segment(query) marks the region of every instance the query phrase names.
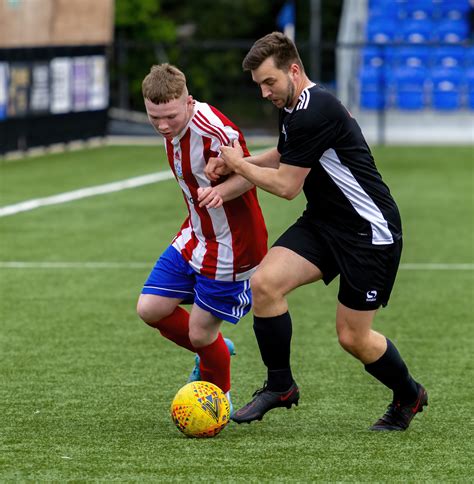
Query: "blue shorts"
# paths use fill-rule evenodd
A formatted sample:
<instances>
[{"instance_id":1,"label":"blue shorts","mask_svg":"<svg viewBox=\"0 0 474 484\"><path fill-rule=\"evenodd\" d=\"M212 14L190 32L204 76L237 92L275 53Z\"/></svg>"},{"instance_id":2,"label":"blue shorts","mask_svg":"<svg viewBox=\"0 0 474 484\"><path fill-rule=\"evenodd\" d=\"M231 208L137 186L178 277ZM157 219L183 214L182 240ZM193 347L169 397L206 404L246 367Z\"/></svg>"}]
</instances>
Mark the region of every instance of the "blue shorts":
<instances>
[{"instance_id":1,"label":"blue shorts","mask_svg":"<svg viewBox=\"0 0 474 484\"><path fill-rule=\"evenodd\" d=\"M219 318L235 324L250 310L252 300L249 280L241 281L222 281L207 278L195 272L173 246L169 246L156 263L142 289L142 294L153 294L166 297L183 299L182 303L194 303L204 310Z\"/></svg>"}]
</instances>

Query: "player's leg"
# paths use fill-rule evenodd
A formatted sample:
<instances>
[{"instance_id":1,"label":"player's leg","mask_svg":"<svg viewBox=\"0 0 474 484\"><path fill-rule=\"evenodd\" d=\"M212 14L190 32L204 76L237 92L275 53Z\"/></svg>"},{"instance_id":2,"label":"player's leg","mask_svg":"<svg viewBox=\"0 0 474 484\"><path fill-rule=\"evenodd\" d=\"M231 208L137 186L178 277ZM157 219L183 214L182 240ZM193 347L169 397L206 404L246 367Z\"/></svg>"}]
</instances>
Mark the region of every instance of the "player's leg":
<instances>
[{"instance_id":1,"label":"player's leg","mask_svg":"<svg viewBox=\"0 0 474 484\"><path fill-rule=\"evenodd\" d=\"M328 246L312 225L302 217L281 235L267 254L251 279L254 320L254 330L262 357L264 363L267 367L267 386L270 391L282 392L291 389L293 382L290 364L290 348L292 332L292 322L286 299L287 294L299 286L320 280L325 272L325 281L329 280L336 275L330 263L331 255Z\"/></svg>"},{"instance_id":2,"label":"player's leg","mask_svg":"<svg viewBox=\"0 0 474 484\"><path fill-rule=\"evenodd\" d=\"M393 399L386 413L371 429L376 430L405 430L417 412L421 412L424 405L427 405L427 394L425 389L413 379L408 370L407 366L393 343L383 335L371 329L375 311L358 311L348 308L339 302L337 310L336 325L339 341L343 348L361 361L364 365L366 371L393 391Z\"/></svg>"},{"instance_id":3,"label":"player's leg","mask_svg":"<svg viewBox=\"0 0 474 484\"><path fill-rule=\"evenodd\" d=\"M377 310L381 305L385 306L388 302L395 278L401 253L401 242L385 247L380 247L376 249L352 247L347 248L347 243L338 247L336 257L341 268L340 287L338 296L339 302L336 315L336 326L339 342L343 348L364 363L365 370L393 391L393 401L389 408L392 417L388 425L384 425L380 430L405 430L413 417L427 402L426 391L411 376L405 363L393 343L383 335L373 330L372 325ZM337 240L332 246L337 247Z\"/></svg>"},{"instance_id":4,"label":"player's leg","mask_svg":"<svg viewBox=\"0 0 474 484\"><path fill-rule=\"evenodd\" d=\"M159 330L164 337L193 352L194 348L189 339L189 312L178 305L184 301L191 302L194 298L193 288L195 281L193 273L176 249L170 246L162 255L155 265L143 287L137 306L137 312L141 319L149 325Z\"/></svg>"},{"instance_id":5,"label":"player's leg","mask_svg":"<svg viewBox=\"0 0 474 484\"><path fill-rule=\"evenodd\" d=\"M385 352L387 347L386 338L381 334L372 329L372 324L377 310L358 311L349 308L338 302L336 314L336 329L340 345L348 352L365 364L371 363L375 361Z\"/></svg>"},{"instance_id":6,"label":"player's leg","mask_svg":"<svg viewBox=\"0 0 474 484\"><path fill-rule=\"evenodd\" d=\"M230 371L230 356L235 353L232 341L224 338L220 332L220 328L222 320L235 324L251 309L251 296L249 280L237 281L223 281L210 279L197 274L195 289L196 296L190 319L190 339L196 347L199 359L199 370L201 379L210 381L218 385L226 394L230 401L229 391L231 386Z\"/></svg>"},{"instance_id":7,"label":"player's leg","mask_svg":"<svg viewBox=\"0 0 474 484\"><path fill-rule=\"evenodd\" d=\"M289 249L280 246L272 247L251 279L251 284L253 301L254 329L263 360L268 369L268 386L270 390L279 391L287 390L293 382L290 367L290 347L292 332L292 324L286 297L292 290L302 285L321 279L322 274L319 268L301 256Z\"/></svg>"},{"instance_id":8,"label":"player's leg","mask_svg":"<svg viewBox=\"0 0 474 484\"><path fill-rule=\"evenodd\" d=\"M195 348L200 360L199 366L201 379L215 384L226 393L230 390L230 354L220 330L222 320L209 312L194 304L191 312L190 321L189 336L192 343Z\"/></svg>"},{"instance_id":9,"label":"player's leg","mask_svg":"<svg viewBox=\"0 0 474 484\"><path fill-rule=\"evenodd\" d=\"M238 423L261 420L264 414L275 407L285 407L290 408L292 404L298 404L299 396L299 390L293 378L290 363L290 355L292 331L292 323L287 304L286 295L297 287L321 279L322 274L318 267L293 251L285 247L278 246L270 249L251 280L254 318L254 329L263 362L267 368L267 381L263 388L257 391L254 399L235 413L233 419Z\"/></svg>"},{"instance_id":10,"label":"player's leg","mask_svg":"<svg viewBox=\"0 0 474 484\"><path fill-rule=\"evenodd\" d=\"M180 346L194 352L195 350L189 338L189 313L183 308L179 306L181 299L173 298L169 298L157 295L147 294L141 294L137 304L137 313L144 322L150 326L160 331L163 336Z\"/></svg>"}]
</instances>

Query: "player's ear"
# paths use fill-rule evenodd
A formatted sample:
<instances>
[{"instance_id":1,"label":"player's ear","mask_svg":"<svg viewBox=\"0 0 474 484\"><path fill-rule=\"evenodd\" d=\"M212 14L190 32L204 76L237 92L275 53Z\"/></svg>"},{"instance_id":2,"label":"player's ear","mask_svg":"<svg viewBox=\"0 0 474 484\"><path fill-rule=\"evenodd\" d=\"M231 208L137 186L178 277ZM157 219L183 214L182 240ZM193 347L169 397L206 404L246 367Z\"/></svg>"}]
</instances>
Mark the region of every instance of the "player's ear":
<instances>
[{"instance_id":1,"label":"player's ear","mask_svg":"<svg viewBox=\"0 0 474 484\"><path fill-rule=\"evenodd\" d=\"M294 63L290 65L289 70L289 75L292 80L294 80L296 76L298 76L300 73L300 67L295 63Z\"/></svg>"}]
</instances>

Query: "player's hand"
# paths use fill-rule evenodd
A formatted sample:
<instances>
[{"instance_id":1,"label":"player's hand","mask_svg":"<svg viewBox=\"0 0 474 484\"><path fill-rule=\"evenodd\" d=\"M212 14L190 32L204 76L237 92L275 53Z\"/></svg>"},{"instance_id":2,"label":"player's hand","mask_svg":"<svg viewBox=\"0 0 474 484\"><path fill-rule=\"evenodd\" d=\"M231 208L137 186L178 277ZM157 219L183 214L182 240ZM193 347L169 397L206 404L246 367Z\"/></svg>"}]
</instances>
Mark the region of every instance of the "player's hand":
<instances>
[{"instance_id":1,"label":"player's hand","mask_svg":"<svg viewBox=\"0 0 474 484\"><path fill-rule=\"evenodd\" d=\"M214 208L220 208L223 204L223 200L216 187L208 186L210 187L199 187L197 191L198 195L199 207L206 207L207 209Z\"/></svg>"},{"instance_id":2,"label":"player's hand","mask_svg":"<svg viewBox=\"0 0 474 484\"><path fill-rule=\"evenodd\" d=\"M212 181L216 181L222 176L230 174L231 170L227 166L222 158L218 157L210 157L205 167L204 172L207 178Z\"/></svg>"},{"instance_id":3,"label":"player's hand","mask_svg":"<svg viewBox=\"0 0 474 484\"><path fill-rule=\"evenodd\" d=\"M234 140L232 146L220 146L221 154L221 158L225 163L227 167L234 171L235 171L239 164L243 162L243 158L244 154L243 150L238 140Z\"/></svg>"}]
</instances>

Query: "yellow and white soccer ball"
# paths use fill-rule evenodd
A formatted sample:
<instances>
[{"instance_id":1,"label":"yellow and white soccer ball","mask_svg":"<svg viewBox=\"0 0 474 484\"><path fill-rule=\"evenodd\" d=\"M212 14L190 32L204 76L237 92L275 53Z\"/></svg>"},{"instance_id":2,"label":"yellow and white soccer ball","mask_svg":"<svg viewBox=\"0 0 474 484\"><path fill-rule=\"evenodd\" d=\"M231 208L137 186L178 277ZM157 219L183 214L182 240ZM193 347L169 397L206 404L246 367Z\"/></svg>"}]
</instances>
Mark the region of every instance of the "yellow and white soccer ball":
<instances>
[{"instance_id":1,"label":"yellow and white soccer ball","mask_svg":"<svg viewBox=\"0 0 474 484\"><path fill-rule=\"evenodd\" d=\"M170 411L172 420L180 431L189 437L195 437L199 438L216 436L228 423L230 418L230 406L228 400L222 390L217 386L209 382L201 381L195 381L187 384L180 389L175 396L172 402Z\"/></svg>"}]
</instances>

